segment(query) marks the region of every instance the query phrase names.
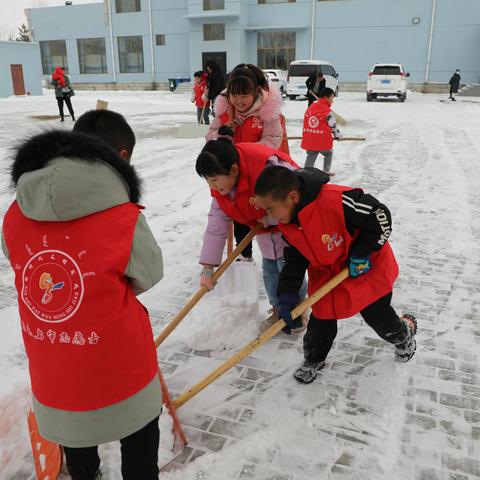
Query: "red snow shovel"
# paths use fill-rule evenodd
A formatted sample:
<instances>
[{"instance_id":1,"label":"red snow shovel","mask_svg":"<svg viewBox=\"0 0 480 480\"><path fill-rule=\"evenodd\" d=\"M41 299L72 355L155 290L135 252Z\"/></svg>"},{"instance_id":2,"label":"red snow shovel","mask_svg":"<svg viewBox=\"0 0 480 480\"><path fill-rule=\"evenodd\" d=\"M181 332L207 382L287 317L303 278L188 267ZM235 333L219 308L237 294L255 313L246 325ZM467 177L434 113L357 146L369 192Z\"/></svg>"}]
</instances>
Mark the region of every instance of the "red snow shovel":
<instances>
[{"instance_id":1,"label":"red snow shovel","mask_svg":"<svg viewBox=\"0 0 480 480\"><path fill-rule=\"evenodd\" d=\"M283 329L287 324L281 319L271 327L231 357L207 376L191 388L172 401L169 396L167 388L164 389L165 393L164 402L168 397L169 407L169 412L174 420L174 436L180 440L173 450L174 456L170 461L159 469L161 470L173 461L177 456L181 454L187 443L186 439L180 424L176 415L176 410L196 395L237 364L256 350ZM299 316L331 291L349 276L348 268L345 268L313 294L295 308L292 312L292 317L294 318ZM180 443L183 439L184 443L182 448Z\"/></svg>"}]
</instances>

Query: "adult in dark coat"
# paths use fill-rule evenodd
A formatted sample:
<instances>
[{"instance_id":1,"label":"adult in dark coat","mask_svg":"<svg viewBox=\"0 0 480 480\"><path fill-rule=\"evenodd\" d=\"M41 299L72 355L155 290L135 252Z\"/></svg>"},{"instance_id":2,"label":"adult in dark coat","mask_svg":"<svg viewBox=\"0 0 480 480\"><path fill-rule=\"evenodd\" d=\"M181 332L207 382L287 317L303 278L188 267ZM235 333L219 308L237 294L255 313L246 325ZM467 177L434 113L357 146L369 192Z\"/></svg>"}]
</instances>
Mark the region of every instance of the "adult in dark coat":
<instances>
[{"instance_id":1,"label":"adult in dark coat","mask_svg":"<svg viewBox=\"0 0 480 480\"><path fill-rule=\"evenodd\" d=\"M313 72L308 78L305 83L307 87L307 91L308 107L316 100L320 93L326 86L326 81L323 76L322 72Z\"/></svg>"},{"instance_id":2,"label":"adult in dark coat","mask_svg":"<svg viewBox=\"0 0 480 480\"><path fill-rule=\"evenodd\" d=\"M450 87L450 97L449 97L452 101L456 101L455 97L452 95L458 93L458 91L460 86L460 82L461 78L459 69L457 69L450 79L449 83Z\"/></svg>"},{"instance_id":3,"label":"adult in dark coat","mask_svg":"<svg viewBox=\"0 0 480 480\"><path fill-rule=\"evenodd\" d=\"M225 77L223 72L219 64L213 60L206 61L206 70L208 74L207 85L208 92L207 96L211 103L212 107L212 114L213 112L215 98L225 89Z\"/></svg>"}]
</instances>

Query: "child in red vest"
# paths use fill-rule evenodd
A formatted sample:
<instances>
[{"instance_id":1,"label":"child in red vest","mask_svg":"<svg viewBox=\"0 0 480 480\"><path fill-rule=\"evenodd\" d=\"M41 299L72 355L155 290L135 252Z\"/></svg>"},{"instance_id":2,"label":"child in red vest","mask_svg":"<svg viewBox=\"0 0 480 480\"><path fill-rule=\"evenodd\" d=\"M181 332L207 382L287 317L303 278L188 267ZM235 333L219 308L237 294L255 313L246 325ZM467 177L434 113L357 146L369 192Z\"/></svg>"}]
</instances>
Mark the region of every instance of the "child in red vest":
<instances>
[{"instance_id":1,"label":"child in red vest","mask_svg":"<svg viewBox=\"0 0 480 480\"><path fill-rule=\"evenodd\" d=\"M254 184L260 173L269 165L282 165L293 170L298 167L287 154L274 150L264 145L251 143L241 143L234 145L226 138L208 141L197 159L196 170L199 175L206 180L211 190L212 201L200 256L200 262L203 266L200 279L200 285L205 285L208 289L213 289L212 276L215 268L221 261L229 226L233 219L246 227L247 232L260 221L266 229L256 237L262 256L262 268L265 287L272 309L272 315L265 327L278 320L278 300L276 294L279 274L284 265L283 254L285 243L276 226L277 222L268 222L264 211L252 205ZM302 299L306 294L306 285L301 282L300 293Z\"/></svg>"},{"instance_id":2,"label":"child in red vest","mask_svg":"<svg viewBox=\"0 0 480 480\"><path fill-rule=\"evenodd\" d=\"M391 305L393 285L398 273L398 266L388 241L391 233L391 218L389 210L375 198L360 189L336 185L325 185L323 179L316 174L317 170L301 170L291 171L282 167L272 167L264 170L259 176L255 186L256 204L265 210L270 217L279 220L279 229L290 246L285 248L284 257L286 264L280 275L277 292L280 308L280 316L287 324L287 329L297 328L298 320L292 319L291 313L298 301L298 289L307 269L309 274L308 288L309 296L348 265L350 276L312 307L312 313L304 339L304 362L294 373L295 379L302 383L311 383L323 367L337 333L337 320L350 317L360 313L364 320L382 338L395 346L396 361L406 362L415 354L416 321L412 315L405 315L400 319Z\"/></svg>"},{"instance_id":3,"label":"child in red vest","mask_svg":"<svg viewBox=\"0 0 480 480\"><path fill-rule=\"evenodd\" d=\"M197 110L197 119L198 123L204 123L205 125L209 125L210 103L208 99L205 95L205 91L207 87L207 83L203 71L198 71L194 73L194 85L192 88L192 97L191 102L196 104ZM202 119L202 111L203 113L203 122Z\"/></svg>"},{"instance_id":4,"label":"child in red vest","mask_svg":"<svg viewBox=\"0 0 480 480\"><path fill-rule=\"evenodd\" d=\"M307 156L305 164L305 168L314 167L318 154L322 154L324 158L323 171L330 173L333 155L333 139L341 140L342 136L336 124L335 118L331 110L334 98L334 91L329 88L324 88L320 94L319 99L310 105L304 116L304 122L301 148L307 151Z\"/></svg>"},{"instance_id":5,"label":"child in red vest","mask_svg":"<svg viewBox=\"0 0 480 480\"><path fill-rule=\"evenodd\" d=\"M148 312L135 296L156 285L163 275L162 254L138 206L141 183L129 161L135 142L134 133L121 115L107 110L87 112L77 120L76 132L52 131L37 135L26 141L18 150L11 170L17 196L3 219L2 246L15 274L22 333L29 364L33 407L41 436L63 446L68 470L73 480L92 480L101 477L97 444L120 440L122 449L122 473L124 479L158 479L159 416L163 405L155 347Z\"/></svg>"},{"instance_id":6,"label":"child in red vest","mask_svg":"<svg viewBox=\"0 0 480 480\"><path fill-rule=\"evenodd\" d=\"M218 96L215 102L215 108L216 116L211 125L205 140L212 140L218 138L220 128L227 126L233 130L233 143L252 142L266 145L274 149L289 154L288 141L286 135L285 120L281 112L283 104L281 93L275 85L269 83L263 71L253 64L240 64L232 70L228 78L227 88ZM248 232L240 223L234 221L234 232L237 245ZM250 243L243 251L239 260L252 261L252 244Z\"/></svg>"}]
</instances>

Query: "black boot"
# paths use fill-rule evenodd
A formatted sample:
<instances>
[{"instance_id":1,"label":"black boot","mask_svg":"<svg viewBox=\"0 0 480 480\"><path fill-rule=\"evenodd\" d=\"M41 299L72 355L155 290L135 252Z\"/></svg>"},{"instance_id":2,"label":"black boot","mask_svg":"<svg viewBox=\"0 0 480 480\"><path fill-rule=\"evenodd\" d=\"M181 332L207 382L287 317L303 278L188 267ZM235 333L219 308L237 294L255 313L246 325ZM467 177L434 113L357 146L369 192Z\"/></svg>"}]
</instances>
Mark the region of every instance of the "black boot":
<instances>
[{"instance_id":1,"label":"black boot","mask_svg":"<svg viewBox=\"0 0 480 480\"><path fill-rule=\"evenodd\" d=\"M316 363L312 363L304 360L302 364L294 373L294 377L298 382L306 384L312 383L315 379L319 371L325 367L325 362L323 361Z\"/></svg>"},{"instance_id":2,"label":"black boot","mask_svg":"<svg viewBox=\"0 0 480 480\"><path fill-rule=\"evenodd\" d=\"M408 362L414 355L416 351L416 343L415 336L417 332L417 322L414 316L410 314L405 314L401 319L404 323L407 334L407 339L402 343L395 345L395 359L397 362L404 363Z\"/></svg>"}]
</instances>

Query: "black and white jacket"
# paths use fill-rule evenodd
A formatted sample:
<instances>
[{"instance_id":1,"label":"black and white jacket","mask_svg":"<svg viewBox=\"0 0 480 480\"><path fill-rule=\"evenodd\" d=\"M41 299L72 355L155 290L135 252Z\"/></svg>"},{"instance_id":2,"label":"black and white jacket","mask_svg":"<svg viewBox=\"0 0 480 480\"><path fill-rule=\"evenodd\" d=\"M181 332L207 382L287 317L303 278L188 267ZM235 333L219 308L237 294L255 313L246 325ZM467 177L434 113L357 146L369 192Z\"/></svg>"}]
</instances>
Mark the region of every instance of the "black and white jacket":
<instances>
[{"instance_id":1,"label":"black and white jacket","mask_svg":"<svg viewBox=\"0 0 480 480\"><path fill-rule=\"evenodd\" d=\"M371 195L365 193L360 189L353 188L343 192L342 199L344 218L347 229L352 236L359 230L358 236L351 246L350 255L354 256L363 257L381 249L391 234L392 228L391 214L388 208ZM280 275L277 294L288 293L298 293L310 261L303 256L299 250L290 245L284 249L284 259L286 264ZM299 178L301 186L301 199L291 223L298 223L298 215L301 210L316 199L321 189L329 180L329 176L320 170L313 168L295 170Z\"/></svg>"}]
</instances>

